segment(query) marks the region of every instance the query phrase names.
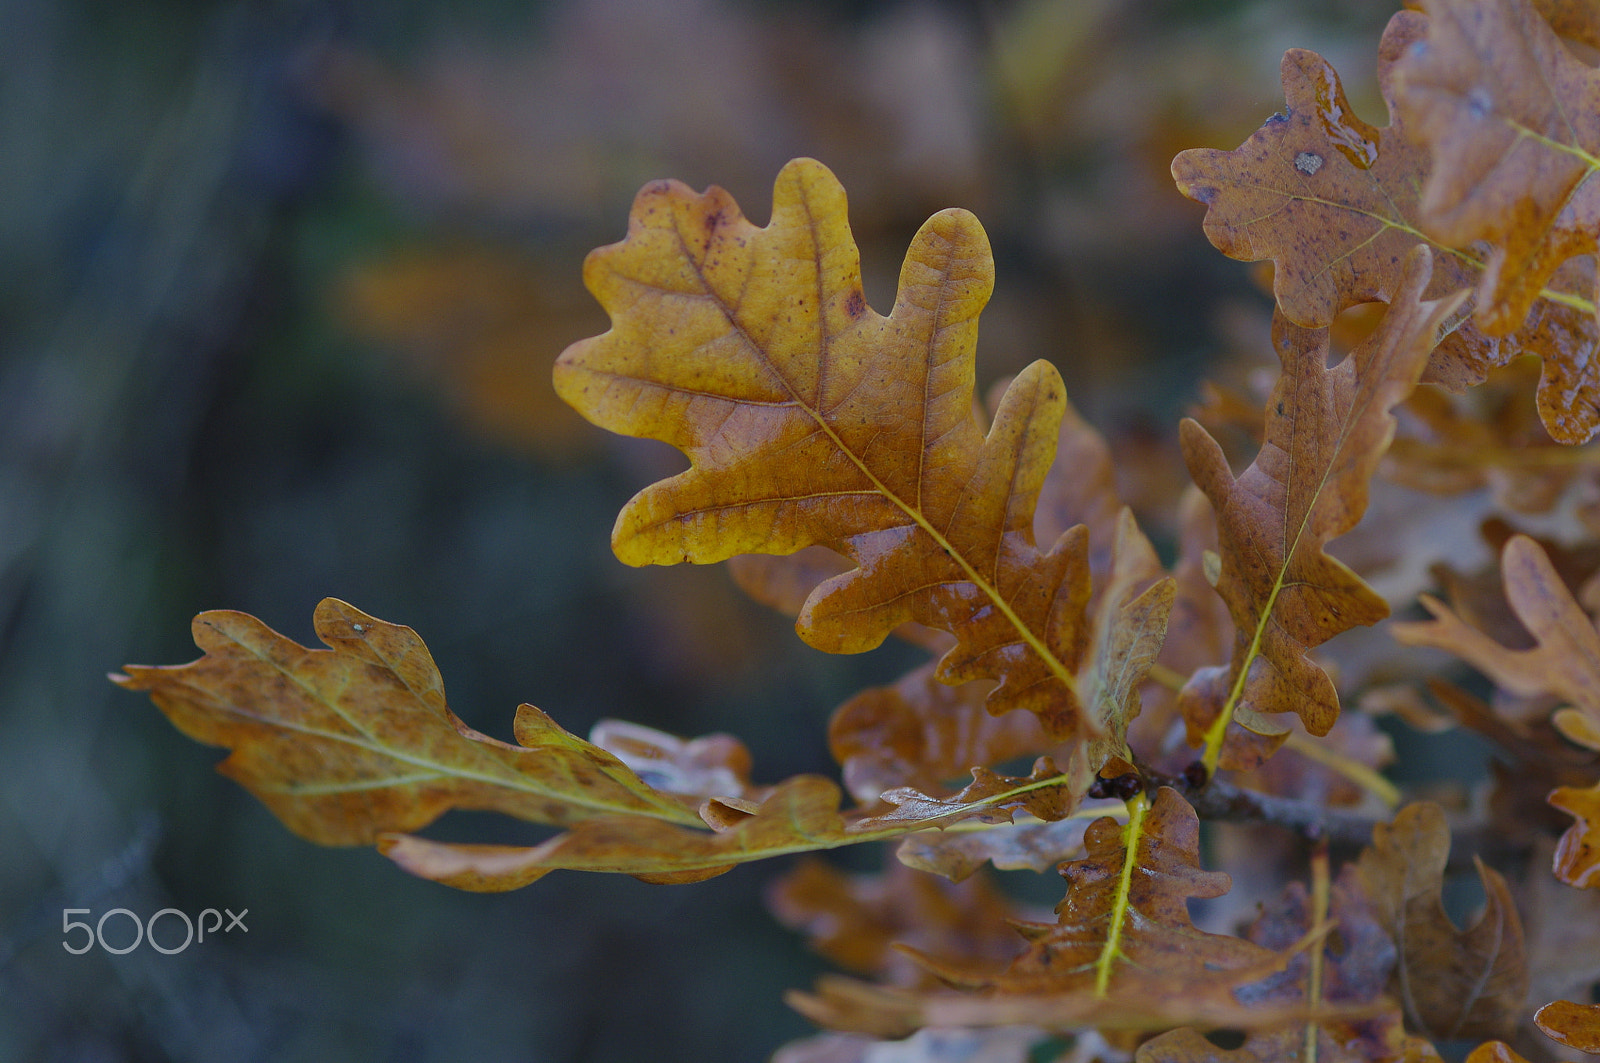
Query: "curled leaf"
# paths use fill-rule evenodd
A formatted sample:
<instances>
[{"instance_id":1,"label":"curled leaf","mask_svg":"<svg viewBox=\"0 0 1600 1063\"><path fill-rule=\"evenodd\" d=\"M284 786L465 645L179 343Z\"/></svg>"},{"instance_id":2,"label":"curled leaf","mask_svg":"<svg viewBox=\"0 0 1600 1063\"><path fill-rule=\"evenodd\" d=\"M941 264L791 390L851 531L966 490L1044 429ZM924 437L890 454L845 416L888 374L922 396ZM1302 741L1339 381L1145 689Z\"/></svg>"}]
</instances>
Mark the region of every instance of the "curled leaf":
<instances>
[{"instance_id":1,"label":"curled leaf","mask_svg":"<svg viewBox=\"0 0 1600 1063\"><path fill-rule=\"evenodd\" d=\"M1500 874L1477 860L1477 867L1487 895L1487 905L1477 920L1463 931L1456 928L1443 908L1442 889L1451 838L1442 809L1427 801L1402 808L1392 823L1375 826L1372 845L1361 854L1359 867L1368 894L1398 950L1394 984L1409 1023L1436 1040L1509 1034L1519 1021L1529 982L1521 922L1507 883Z\"/></svg>"},{"instance_id":2,"label":"curled leaf","mask_svg":"<svg viewBox=\"0 0 1600 1063\"><path fill-rule=\"evenodd\" d=\"M1600 888L1600 782L1591 788L1559 787L1548 796L1549 804L1574 817L1577 821L1565 831L1558 843L1554 858L1554 872L1562 881L1579 888Z\"/></svg>"}]
</instances>

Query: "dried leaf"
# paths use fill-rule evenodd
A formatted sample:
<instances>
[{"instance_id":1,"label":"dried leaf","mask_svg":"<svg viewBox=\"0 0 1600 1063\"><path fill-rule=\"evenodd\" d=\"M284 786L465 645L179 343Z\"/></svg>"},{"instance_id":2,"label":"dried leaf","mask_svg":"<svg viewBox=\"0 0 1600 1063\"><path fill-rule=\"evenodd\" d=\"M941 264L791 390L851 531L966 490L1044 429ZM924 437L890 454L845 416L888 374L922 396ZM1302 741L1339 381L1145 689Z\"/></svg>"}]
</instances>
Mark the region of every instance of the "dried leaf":
<instances>
[{"instance_id":1,"label":"dried leaf","mask_svg":"<svg viewBox=\"0 0 1600 1063\"><path fill-rule=\"evenodd\" d=\"M1594 252L1600 227L1600 196L1589 178L1600 165L1600 74L1572 55L1528 0L1420 0L1428 18L1426 42L1401 56L1394 72L1396 109L1434 160L1420 203L1425 227L1446 243L1463 247L1481 239L1495 246L1479 283L1477 318L1488 332L1505 335L1519 327L1555 270L1570 257Z\"/></svg>"},{"instance_id":2,"label":"dried leaf","mask_svg":"<svg viewBox=\"0 0 1600 1063\"><path fill-rule=\"evenodd\" d=\"M699 801L714 798L762 799L767 792L750 785L751 756L743 743L730 734L713 734L687 740L648 727L620 720L601 720L591 729L590 742L617 757L654 790Z\"/></svg>"},{"instance_id":3,"label":"dried leaf","mask_svg":"<svg viewBox=\"0 0 1600 1063\"><path fill-rule=\"evenodd\" d=\"M907 836L896 849L899 860L909 867L939 875L956 882L962 881L987 862L1002 870L1022 869L1044 872L1060 862L1081 855L1088 819L1071 818L1050 822L1023 821L996 825L980 831L951 830L936 832L920 832Z\"/></svg>"},{"instance_id":4,"label":"dried leaf","mask_svg":"<svg viewBox=\"0 0 1600 1063\"><path fill-rule=\"evenodd\" d=\"M1176 582L1165 574L1151 544L1138 527L1130 510L1123 508L1116 521L1109 572L1100 583L1098 599L1093 612L1091 644L1079 680L1079 691L1086 711L1097 721L1096 737L1090 741L1089 767L1097 772L1109 758L1134 759L1126 741L1130 721L1140 713L1138 689L1148 675L1165 641L1168 620L1176 595Z\"/></svg>"},{"instance_id":5,"label":"dried leaf","mask_svg":"<svg viewBox=\"0 0 1600 1063\"><path fill-rule=\"evenodd\" d=\"M596 816L626 814L682 824L699 822L691 807L648 786L616 756L567 732L530 704L518 708L513 746L467 728L447 707L438 670L422 641L411 629L377 620L331 597L317 605L314 630L329 649L306 649L242 612L202 612L193 623L194 638L206 656L185 666L130 666L115 681L128 689L145 690L179 730L196 740L233 749L219 769L252 792L291 829L312 841L333 845L371 844L382 832L417 830L451 808L491 810L538 822L563 826Z\"/></svg>"},{"instance_id":6,"label":"dried leaf","mask_svg":"<svg viewBox=\"0 0 1600 1063\"><path fill-rule=\"evenodd\" d=\"M858 829L872 829L912 821L921 827L942 826L973 819L988 823L1009 823L1018 809L1046 821L1061 820L1071 814L1077 803L1077 795L1087 789L1091 774L1083 760L1079 746L1064 773L1049 756L1037 759L1028 777L1006 777L981 766L971 769L972 782L952 797L936 797L906 786L886 791L880 797L894 809L859 820Z\"/></svg>"},{"instance_id":7,"label":"dried leaf","mask_svg":"<svg viewBox=\"0 0 1600 1063\"><path fill-rule=\"evenodd\" d=\"M991 685L980 682L951 686L936 680L932 663L913 670L893 686L866 689L836 709L829 724L829 745L842 770L847 790L863 805L871 805L884 791L902 786L937 792L947 781L965 775L973 765L993 764L1020 756L1036 755L1054 746L1033 714L1010 713L994 718L983 707Z\"/></svg>"},{"instance_id":8,"label":"dried leaf","mask_svg":"<svg viewBox=\"0 0 1600 1063\"><path fill-rule=\"evenodd\" d=\"M902 943L947 963L969 960L1006 964L1023 947L1007 920L1019 914L1011 903L981 875L957 884L914 871L892 859L882 875L846 875L817 859L806 859L770 886L767 892L767 904L782 923L807 935L812 948L847 970L898 985L932 985L931 974L894 946Z\"/></svg>"},{"instance_id":9,"label":"dried leaf","mask_svg":"<svg viewBox=\"0 0 1600 1063\"><path fill-rule=\"evenodd\" d=\"M1223 766L1249 767L1288 733L1263 714L1295 710L1313 735L1326 735L1339 715L1338 698L1331 679L1307 655L1309 650L1352 626L1374 623L1388 615L1387 605L1350 569L1324 552L1326 543L1355 526L1365 508L1369 481L1395 427L1389 411L1413 386L1441 325L1461 299L1420 300L1430 276L1427 250L1412 251L1403 285L1378 331L1333 369L1327 369L1327 332L1301 329L1280 318L1274 324L1274 341L1284 369L1269 401L1265 444L1253 465L1235 479L1219 446L1194 420L1184 421L1181 436L1191 474L1217 510L1222 562L1215 588L1226 602L1235 627L1235 649L1226 676L1201 669L1184 693L1183 711L1194 732L1205 734L1207 766L1216 767L1228 723L1236 721L1267 739L1266 749L1230 757Z\"/></svg>"},{"instance_id":10,"label":"dried leaf","mask_svg":"<svg viewBox=\"0 0 1600 1063\"><path fill-rule=\"evenodd\" d=\"M380 840L380 850L411 873L474 892L519 889L558 869L621 873L659 884L693 882L720 875L745 862L897 838L916 831L945 827L965 820L1006 821L1017 808L1063 816L1075 802L1069 784L1082 773L1062 774L1044 757L1031 777L1016 780L975 768L973 783L954 799L937 799L910 789L886 793L893 810L871 817L840 813L840 789L829 780L813 775L797 775L770 789L761 801L716 797L701 804L700 819L712 831L694 830L673 822L633 815L596 816L535 847L468 845L435 841L402 834L385 834Z\"/></svg>"},{"instance_id":11,"label":"dried leaf","mask_svg":"<svg viewBox=\"0 0 1600 1063\"><path fill-rule=\"evenodd\" d=\"M1394 944L1376 919L1353 866L1347 865L1336 882L1328 884L1326 854L1320 858L1320 880L1310 893L1296 881L1247 928L1246 938L1271 950L1289 950L1332 921L1333 930L1295 954L1285 970L1247 991L1251 1001L1374 1004L1380 1000L1394 965ZM1368 1016L1339 1018L1251 1033L1237 1049L1221 1050L1192 1027L1170 1032L1140 1046L1135 1063L1247 1063L1254 1060L1303 1059L1355 1061L1389 1061L1403 1054L1405 1037L1398 1012L1392 1009Z\"/></svg>"},{"instance_id":12,"label":"dried leaf","mask_svg":"<svg viewBox=\"0 0 1600 1063\"><path fill-rule=\"evenodd\" d=\"M1584 1005L1566 1001L1557 1001L1545 1005L1539 1009L1534 1018L1535 1022L1543 1032L1561 1044L1592 1054L1600 1054L1600 1005Z\"/></svg>"},{"instance_id":13,"label":"dried leaf","mask_svg":"<svg viewBox=\"0 0 1600 1063\"><path fill-rule=\"evenodd\" d=\"M1285 53L1282 69L1286 106L1235 152L1194 149L1175 158L1172 170L1181 192L1208 205L1205 228L1214 245L1233 258L1274 261L1274 291L1280 311L1301 327L1327 327L1343 309L1371 300L1390 302L1401 286L1402 261L1419 243L1434 249L1434 274L1425 294L1434 298L1491 281L1473 239L1431 229L1421 193L1434 165L1413 132L1418 116L1398 103L1397 64L1428 32L1429 20L1414 12L1399 12L1391 21L1380 44L1378 81L1394 121L1388 128L1371 127L1353 114L1335 68L1315 53L1298 49ZM1547 360L1538 406L1545 424L1557 439L1569 443L1586 440L1600 421L1591 411L1600 383L1589 381L1587 367L1600 347L1600 329L1593 312L1593 262L1578 261L1538 277L1517 320L1491 334L1454 315L1422 378L1458 390L1481 381L1488 370L1530 350Z\"/></svg>"},{"instance_id":14,"label":"dried leaf","mask_svg":"<svg viewBox=\"0 0 1600 1063\"><path fill-rule=\"evenodd\" d=\"M739 553L787 553L819 543L851 558L858 567L815 588L796 625L809 644L837 653L872 649L897 625L913 620L951 632L961 641L940 662L942 680L997 679L989 710L1029 709L1060 739L1096 730L1080 708L1074 673L1085 646L1082 616L1089 594L1085 536L1074 529L1043 553L1032 542L1033 509L1057 439L1065 397L1058 373L1037 361L1012 382L986 438L972 412L975 321L993 285L987 238L969 213L945 210L925 224L908 252L895 311L885 319L866 307L839 183L820 164L802 159L785 167L775 187L773 221L763 230L750 225L720 188L698 196L673 181L649 185L636 200L627 240L590 255L585 281L613 318L609 333L571 346L556 365L556 390L590 419L615 431L669 441L690 456L691 469L638 493L619 516L612 546L628 564L720 561Z\"/></svg>"},{"instance_id":15,"label":"dried leaf","mask_svg":"<svg viewBox=\"0 0 1600 1063\"><path fill-rule=\"evenodd\" d=\"M1405 644L1432 646L1448 650L1482 671L1504 690L1523 696L1553 694L1583 714L1594 726L1600 726L1600 634L1560 577L1544 550L1528 535L1512 535L1502 549L1501 568L1506 598L1515 614L1537 643L1530 649L1510 649L1470 625L1434 597L1423 595L1420 601L1435 618L1431 621L1393 624L1394 637Z\"/></svg>"},{"instance_id":16,"label":"dried leaf","mask_svg":"<svg viewBox=\"0 0 1600 1063\"><path fill-rule=\"evenodd\" d=\"M1363 851L1359 866L1368 894L1399 950L1394 986L1411 1025L1435 1039L1471 1038L1510 1033L1519 1021L1529 982L1520 918L1504 877L1478 860L1476 864L1487 895L1486 909L1468 929L1457 930L1442 905L1443 880L1451 839L1442 809L1427 801L1405 807L1391 823L1375 826L1372 845Z\"/></svg>"},{"instance_id":17,"label":"dried leaf","mask_svg":"<svg viewBox=\"0 0 1600 1063\"><path fill-rule=\"evenodd\" d=\"M1480 1045L1468 1054L1462 1063L1529 1063L1524 1058L1502 1041L1491 1041Z\"/></svg>"},{"instance_id":18,"label":"dried leaf","mask_svg":"<svg viewBox=\"0 0 1600 1063\"><path fill-rule=\"evenodd\" d=\"M1175 791L1163 787L1148 810L1139 800L1127 826L1107 817L1093 823L1086 834L1087 858L1061 867L1069 885L1055 924L1019 924L1033 944L1003 972L989 973L959 965L929 964L944 980L982 992L908 992L835 980L819 983L817 994L790 998L806 1015L831 1028L893 1036L926 1025L997 1025L1027 1023L1062 1030L1089 1023L1099 1028L1160 1029L1182 1024L1256 1026L1282 1022L1298 1009L1245 1006L1233 992L1282 968L1286 957L1242 939L1205 933L1192 926L1187 909L1188 898L1221 896L1229 887L1228 875L1200 870L1198 862L1198 821L1192 809Z\"/></svg>"},{"instance_id":19,"label":"dried leaf","mask_svg":"<svg viewBox=\"0 0 1600 1063\"><path fill-rule=\"evenodd\" d=\"M1579 888L1600 888L1600 782L1591 788L1561 787L1554 790L1548 797L1549 804L1572 816L1577 820L1561 837L1555 853L1554 872L1562 881Z\"/></svg>"}]
</instances>

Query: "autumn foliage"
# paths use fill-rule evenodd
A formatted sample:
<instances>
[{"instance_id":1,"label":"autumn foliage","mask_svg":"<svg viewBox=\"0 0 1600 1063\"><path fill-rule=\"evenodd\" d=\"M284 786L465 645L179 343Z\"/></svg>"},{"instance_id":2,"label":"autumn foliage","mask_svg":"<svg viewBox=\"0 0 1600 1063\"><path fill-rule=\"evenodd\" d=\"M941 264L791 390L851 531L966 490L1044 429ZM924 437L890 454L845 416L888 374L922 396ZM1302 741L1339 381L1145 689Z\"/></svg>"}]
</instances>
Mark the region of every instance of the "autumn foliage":
<instances>
[{"instance_id":1,"label":"autumn foliage","mask_svg":"<svg viewBox=\"0 0 1600 1063\"><path fill-rule=\"evenodd\" d=\"M975 391L978 321L995 283L988 238L975 216L954 208L928 219L911 243L887 314L867 305L843 187L821 163L797 159L778 174L769 224L754 225L725 191L658 181L638 193L624 240L591 253L583 277L612 323L556 360L555 391L593 424L678 447L690 468L641 490L618 515L611 546L628 565L729 562L746 592L793 615L800 638L830 653L859 653L897 636L927 649L930 659L893 686L864 691L836 709L827 733L844 785L816 774L757 784L746 748L726 734L687 740L613 721L581 739L529 704L516 710L513 745L473 731L450 711L433 661L418 634L328 598L314 614L322 649L305 649L240 612L204 612L194 622L199 661L120 674L192 738L231 749L221 768L308 840L374 846L409 872L466 890L513 890L556 870L617 871L656 883L692 883L755 859L893 841L883 874L851 877L807 856L773 888L772 909L845 969L791 1002L829 1032L783 1051L783 1060L867 1060L873 1041L940 1027L979 1028L995 1059L1066 1057L1065 1037L1098 1030L1107 1051L1161 1060L1436 1059L1436 1044L1467 1042L1473 1060L1554 1057L1553 1043L1600 1053L1600 1006L1588 1002L1597 967L1560 960L1547 942L1600 916L1600 668L1600 532L1590 440L1600 430L1595 251L1600 235L1600 19L1592 5L1524 0L1428 0L1394 16L1377 50L1390 125L1377 129L1354 116L1334 67L1308 50L1283 57L1284 108L1236 150L1185 150L1171 167L1180 192L1205 205L1204 232L1229 257L1273 263L1275 381L1259 407L1209 405L1177 431L1193 489L1174 501L1169 563L1116 493L1113 455L1071 406L1058 369L1036 360L986 400ZM1432 593L1385 594L1341 540L1361 528L1373 495L1411 489L1444 506L1474 491L1493 497L1493 571L1432 570ZM1387 748L1370 721L1385 710L1422 729L1470 728L1495 745L1503 766L1473 805L1410 801L1379 773ZM1233 879L1201 861L1205 821L1237 823L1220 849L1236 874L1270 864L1296 870L1246 927L1196 926L1189 901L1228 897ZM555 829L533 846L458 844L415 835L450 808L491 810ZM1060 871L1066 887L1052 921L995 889L985 867ZM1382 668L1339 656L1340 637L1394 613ZM1446 884L1475 869L1485 901L1463 924L1445 911ZM1332 329L1342 311L1378 302L1382 319L1346 353ZM1530 423L1478 414L1525 386L1547 438L1529 443ZM1260 442L1239 472L1220 438L1228 427ZM1215 1030L1240 1031L1238 1047L1219 1048Z\"/></svg>"}]
</instances>

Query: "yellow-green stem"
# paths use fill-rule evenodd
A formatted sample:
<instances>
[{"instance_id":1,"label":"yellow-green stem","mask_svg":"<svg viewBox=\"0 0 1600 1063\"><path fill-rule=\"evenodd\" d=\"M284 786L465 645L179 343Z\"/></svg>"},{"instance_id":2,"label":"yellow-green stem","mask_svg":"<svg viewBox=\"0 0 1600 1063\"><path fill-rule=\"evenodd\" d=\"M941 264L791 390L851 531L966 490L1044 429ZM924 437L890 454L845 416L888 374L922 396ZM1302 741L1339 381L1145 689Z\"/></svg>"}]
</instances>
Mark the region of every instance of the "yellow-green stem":
<instances>
[{"instance_id":1,"label":"yellow-green stem","mask_svg":"<svg viewBox=\"0 0 1600 1063\"><path fill-rule=\"evenodd\" d=\"M1102 999L1107 996L1112 972L1116 961L1123 957L1120 946L1123 928L1128 918L1133 871L1138 862L1143 823L1149 806L1142 792L1127 802L1129 820L1124 830L1124 859L1112 908L1106 941L1096 962L1095 998Z\"/></svg>"}]
</instances>

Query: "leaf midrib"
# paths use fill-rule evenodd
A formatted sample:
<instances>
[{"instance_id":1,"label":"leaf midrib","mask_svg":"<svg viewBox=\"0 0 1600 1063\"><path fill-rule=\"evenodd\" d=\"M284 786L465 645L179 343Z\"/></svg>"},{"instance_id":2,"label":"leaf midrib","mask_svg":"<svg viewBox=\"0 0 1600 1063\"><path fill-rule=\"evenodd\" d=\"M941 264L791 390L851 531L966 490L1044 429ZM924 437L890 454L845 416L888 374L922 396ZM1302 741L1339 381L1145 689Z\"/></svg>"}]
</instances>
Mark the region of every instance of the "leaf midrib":
<instances>
[{"instance_id":1,"label":"leaf midrib","mask_svg":"<svg viewBox=\"0 0 1600 1063\"><path fill-rule=\"evenodd\" d=\"M733 329L787 393L794 407L804 412L871 484L874 491L897 507L959 565L968 578L998 610L1075 699L1077 695L1076 677L1023 621L996 587L983 577L963 553L958 550L923 513L920 504L909 503L892 491L835 431L824 415L798 394L786 374L769 359L765 350L739 321L733 309L716 293L675 218L673 231L685 260L692 266L707 298L717 306ZM827 366L829 337L825 327L823 268L816 250L819 245L816 217L802 188L800 208L804 211L811 233L812 261L816 268L819 366ZM917 489L921 491L926 450L927 373L924 374L923 420L919 438ZM945 287L941 283L939 307L943 305ZM941 271L942 280L948 279L948 271ZM944 326L934 326L936 336Z\"/></svg>"}]
</instances>

